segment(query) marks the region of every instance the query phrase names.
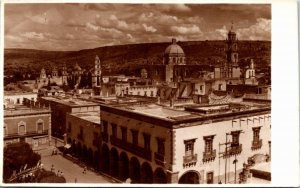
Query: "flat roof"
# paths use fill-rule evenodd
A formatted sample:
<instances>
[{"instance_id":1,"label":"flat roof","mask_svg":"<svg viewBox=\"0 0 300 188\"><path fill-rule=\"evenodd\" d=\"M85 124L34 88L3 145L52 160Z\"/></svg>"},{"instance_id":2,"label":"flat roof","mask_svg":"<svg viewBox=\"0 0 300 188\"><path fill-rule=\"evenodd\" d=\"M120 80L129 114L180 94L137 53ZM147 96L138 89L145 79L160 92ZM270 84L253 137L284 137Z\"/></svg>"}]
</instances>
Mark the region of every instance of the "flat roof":
<instances>
[{"instance_id":1,"label":"flat roof","mask_svg":"<svg viewBox=\"0 0 300 188\"><path fill-rule=\"evenodd\" d=\"M192 117L196 117L192 113L180 110L177 110L160 106L155 104L148 104L150 105L136 106L129 106L129 109L133 109L134 112L147 115L154 117L162 118L167 119L172 119L176 120L179 119L183 119ZM127 107L126 109L128 109Z\"/></svg>"},{"instance_id":2,"label":"flat roof","mask_svg":"<svg viewBox=\"0 0 300 188\"><path fill-rule=\"evenodd\" d=\"M41 97L42 99L55 102L58 103L70 106L97 106L100 104L96 103L89 101L77 98L73 98L68 96L64 97L60 96L54 96L50 97Z\"/></svg>"},{"instance_id":3,"label":"flat roof","mask_svg":"<svg viewBox=\"0 0 300 188\"><path fill-rule=\"evenodd\" d=\"M175 108L167 107L153 103L149 103L147 104L137 104L115 105L101 105L101 112L107 112L118 115L123 115L127 117L132 118L151 123L161 124L161 125L169 127L169 126L176 125L181 126L181 124L191 123L200 121L205 122L214 122L223 121L227 119L248 117L250 115L259 115L263 114L270 113L271 109L271 105L256 105L248 106L244 104L236 104L214 105L188 105L183 108ZM211 106L212 112L207 113L203 113L203 110L208 112ZM225 111L217 109L222 107L226 107ZM214 110L216 109L218 110L215 113Z\"/></svg>"},{"instance_id":4,"label":"flat roof","mask_svg":"<svg viewBox=\"0 0 300 188\"><path fill-rule=\"evenodd\" d=\"M100 111L94 111L90 112L85 112L75 113L71 113L70 115L84 120L87 121L97 124L100 124L101 120L100 113Z\"/></svg>"},{"instance_id":5,"label":"flat roof","mask_svg":"<svg viewBox=\"0 0 300 188\"><path fill-rule=\"evenodd\" d=\"M15 105L14 108L5 108L4 111L4 117L14 116L23 115L37 114L50 113L50 109L48 108L42 108L32 107L32 108L22 105Z\"/></svg>"},{"instance_id":6,"label":"flat roof","mask_svg":"<svg viewBox=\"0 0 300 188\"><path fill-rule=\"evenodd\" d=\"M6 96L21 95L37 95L37 93L35 92L29 92L16 90L12 91L5 91L4 89L4 98Z\"/></svg>"}]
</instances>

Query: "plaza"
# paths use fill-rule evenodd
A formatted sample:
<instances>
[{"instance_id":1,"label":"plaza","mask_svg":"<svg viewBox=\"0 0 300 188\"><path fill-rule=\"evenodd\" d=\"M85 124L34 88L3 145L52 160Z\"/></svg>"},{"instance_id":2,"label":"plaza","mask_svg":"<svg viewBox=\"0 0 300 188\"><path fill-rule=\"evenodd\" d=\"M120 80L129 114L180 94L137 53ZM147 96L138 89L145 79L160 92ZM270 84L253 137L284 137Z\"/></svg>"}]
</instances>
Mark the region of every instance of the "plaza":
<instances>
[{"instance_id":1,"label":"plaza","mask_svg":"<svg viewBox=\"0 0 300 188\"><path fill-rule=\"evenodd\" d=\"M37 151L41 156L42 157L41 161L45 169L50 171L53 164L54 168L54 172L58 173L58 170L64 174L62 175L66 178L66 183L78 183L105 183L103 184L110 183L119 183L114 180L108 177L92 171L92 170L87 169L85 174L84 172L83 174L84 168L84 167L65 158L60 154L54 155L52 155L53 148L49 147L49 148Z\"/></svg>"}]
</instances>

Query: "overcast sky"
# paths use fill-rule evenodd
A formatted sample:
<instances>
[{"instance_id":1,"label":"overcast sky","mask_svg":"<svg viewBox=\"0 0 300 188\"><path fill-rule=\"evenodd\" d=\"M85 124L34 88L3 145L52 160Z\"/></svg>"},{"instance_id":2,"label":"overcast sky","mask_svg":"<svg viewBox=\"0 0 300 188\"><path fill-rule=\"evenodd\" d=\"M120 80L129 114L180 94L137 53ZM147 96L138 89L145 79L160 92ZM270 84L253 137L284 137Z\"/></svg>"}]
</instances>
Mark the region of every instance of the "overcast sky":
<instances>
[{"instance_id":1,"label":"overcast sky","mask_svg":"<svg viewBox=\"0 0 300 188\"><path fill-rule=\"evenodd\" d=\"M192 40L224 40L233 20L234 25L234 29L237 33L239 40L271 40L271 5L227 5L175 4L63 4L5 4L5 42L5 48L21 48L51 50L76 50L93 48L110 45L151 42L169 42L174 37L181 41Z\"/></svg>"}]
</instances>

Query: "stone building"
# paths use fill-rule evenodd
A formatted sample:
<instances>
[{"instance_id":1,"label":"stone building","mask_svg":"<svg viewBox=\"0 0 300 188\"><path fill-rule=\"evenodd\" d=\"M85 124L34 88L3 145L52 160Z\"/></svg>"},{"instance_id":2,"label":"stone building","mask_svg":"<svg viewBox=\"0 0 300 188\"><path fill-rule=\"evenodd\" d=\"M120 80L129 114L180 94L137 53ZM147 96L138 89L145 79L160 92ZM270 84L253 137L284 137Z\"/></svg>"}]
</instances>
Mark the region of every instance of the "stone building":
<instances>
[{"instance_id":1,"label":"stone building","mask_svg":"<svg viewBox=\"0 0 300 188\"><path fill-rule=\"evenodd\" d=\"M84 112L97 111L101 110L99 104L85 100L71 97L61 97L57 96L55 97L43 97L39 98L39 102L43 105L48 106L50 106L51 110L52 133L53 136L63 139L66 132L67 132L66 125L66 117L67 113Z\"/></svg>"},{"instance_id":2,"label":"stone building","mask_svg":"<svg viewBox=\"0 0 300 188\"><path fill-rule=\"evenodd\" d=\"M38 147L46 147L50 145L51 139L51 113L50 109L43 106L33 100L27 99L25 97L23 104L17 104L4 108L4 124L3 129L4 137L3 135L4 141L4 145L12 143L17 142L23 141L29 143L34 149Z\"/></svg>"},{"instance_id":3,"label":"stone building","mask_svg":"<svg viewBox=\"0 0 300 188\"><path fill-rule=\"evenodd\" d=\"M72 129L76 129L75 134L67 139L72 146L73 150L83 156L90 156L86 159L88 164L123 181L129 178L135 183L206 183L231 182L238 181L239 175L243 168L243 163L248 163L248 159L254 156L261 155L268 159L270 158L271 127L270 114L271 109L269 105L246 103L233 103L220 105L196 106L169 108L152 103L126 105L122 104L108 105L101 105L101 121L100 125L81 120L75 121L77 117L86 117L90 115L69 115ZM91 140L95 140L96 146L91 144ZM82 131L78 131L78 127L82 126ZM80 136L76 139L77 132ZM72 125L80 122L80 125ZM236 160L235 164L231 163Z\"/></svg>"},{"instance_id":4,"label":"stone building","mask_svg":"<svg viewBox=\"0 0 300 188\"><path fill-rule=\"evenodd\" d=\"M92 166L98 171L100 166L99 164L100 160L99 161L100 155L99 151L100 141L101 143L100 111L92 111L90 112L83 112L67 113L66 118L67 131L66 133L67 143L69 143L69 146L72 153L83 161Z\"/></svg>"}]
</instances>

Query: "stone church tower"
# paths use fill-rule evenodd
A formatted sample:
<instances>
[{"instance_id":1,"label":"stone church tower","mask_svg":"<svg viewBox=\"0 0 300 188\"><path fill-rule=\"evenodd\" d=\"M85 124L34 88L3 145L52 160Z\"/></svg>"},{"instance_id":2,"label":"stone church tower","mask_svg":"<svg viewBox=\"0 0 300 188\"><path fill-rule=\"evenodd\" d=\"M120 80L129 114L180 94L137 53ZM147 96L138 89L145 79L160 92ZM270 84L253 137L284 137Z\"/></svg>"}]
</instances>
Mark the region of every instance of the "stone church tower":
<instances>
[{"instance_id":1,"label":"stone church tower","mask_svg":"<svg viewBox=\"0 0 300 188\"><path fill-rule=\"evenodd\" d=\"M240 70L238 63L238 47L237 43L238 41L236 35L236 34L233 29L233 23L228 33L228 37L226 41L227 45L226 54L226 61L225 65L224 70L225 75L223 75L224 77L231 78L240 78L241 75Z\"/></svg>"},{"instance_id":2,"label":"stone church tower","mask_svg":"<svg viewBox=\"0 0 300 188\"><path fill-rule=\"evenodd\" d=\"M68 85L68 75L66 65L65 63L62 69L62 81L63 85Z\"/></svg>"},{"instance_id":3,"label":"stone church tower","mask_svg":"<svg viewBox=\"0 0 300 188\"><path fill-rule=\"evenodd\" d=\"M92 78L92 87L101 87L101 62L98 56L96 54L95 61L94 70Z\"/></svg>"}]
</instances>

